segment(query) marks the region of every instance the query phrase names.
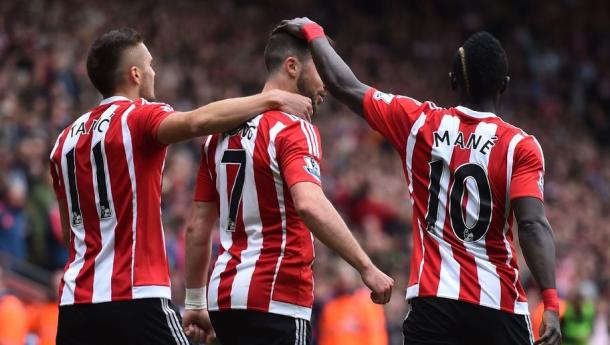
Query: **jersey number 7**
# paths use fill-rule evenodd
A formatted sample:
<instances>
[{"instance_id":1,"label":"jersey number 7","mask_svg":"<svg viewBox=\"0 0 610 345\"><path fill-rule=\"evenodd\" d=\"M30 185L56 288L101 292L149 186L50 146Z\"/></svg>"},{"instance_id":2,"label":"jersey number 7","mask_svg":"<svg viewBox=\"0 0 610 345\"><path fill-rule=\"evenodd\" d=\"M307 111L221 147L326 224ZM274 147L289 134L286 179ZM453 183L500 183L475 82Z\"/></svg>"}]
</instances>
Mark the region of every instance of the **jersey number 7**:
<instances>
[{"instance_id":1,"label":"jersey number 7","mask_svg":"<svg viewBox=\"0 0 610 345\"><path fill-rule=\"evenodd\" d=\"M237 174L232 189L229 202L229 213L227 221L227 231L235 232L236 224L236 219L239 207L242 197L243 187L245 179L246 159L246 152L242 149L229 149L224 152L220 163L224 165L231 164L239 165Z\"/></svg>"}]
</instances>

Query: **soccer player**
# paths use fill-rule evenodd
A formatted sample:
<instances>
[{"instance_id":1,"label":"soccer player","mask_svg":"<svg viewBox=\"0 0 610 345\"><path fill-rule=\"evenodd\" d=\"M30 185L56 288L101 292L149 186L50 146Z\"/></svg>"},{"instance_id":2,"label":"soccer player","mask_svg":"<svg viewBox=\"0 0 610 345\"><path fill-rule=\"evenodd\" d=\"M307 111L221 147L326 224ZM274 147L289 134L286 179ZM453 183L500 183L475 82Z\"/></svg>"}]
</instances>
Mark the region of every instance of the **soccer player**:
<instances>
[{"instance_id":1,"label":"soccer player","mask_svg":"<svg viewBox=\"0 0 610 345\"><path fill-rule=\"evenodd\" d=\"M145 99L154 99L154 73L151 55L139 34L130 28L106 32L94 42L87 56L87 72L93 84L104 97L100 104L81 116L60 134L50 156L51 173L60 209L62 226L69 254L60 288L60 304L57 344L188 344L180 325L178 313L170 301L170 282L160 210L161 177L168 144L203 135L237 127L258 112L277 108L302 114L311 113L311 100L305 97L276 90L249 97L218 101L188 112L176 112L167 104L150 102Z\"/></svg>"},{"instance_id":2,"label":"soccer player","mask_svg":"<svg viewBox=\"0 0 610 345\"><path fill-rule=\"evenodd\" d=\"M311 337L310 319L313 300L313 234L358 270L364 283L372 290L371 297L375 303L386 303L390 298L393 280L377 268L356 241L339 215L322 191L320 178L321 140L316 127L285 112L267 111L255 117L238 129L208 137L203 146L192 217L187 228L186 249L186 311L183 324L189 334L209 340L212 333L211 323L221 343L228 345L280 345L309 344ZM306 43L286 33L278 33L270 37L263 55L269 75L263 91L278 89L302 94L313 99L314 113L327 93L314 65ZM219 216L221 249L207 286L207 273L210 260L212 230Z\"/></svg>"},{"instance_id":3,"label":"soccer player","mask_svg":"<svg viewBox=\"0 0 610 345\"><path fill-rule=\"evenodd\" d=\"M535 138L497 116L499 99L509 82L506 54L498 40L484 31L473 35L456 51L450 76L451 88L457 92L459 107L441 108L430 102L420 102L411 98L384 93L360 82L328 42L320 26L306 18L298 18L281 24L276 32L287 32L307 40L320 75L331 93L357 113L394 145L402 159L409 193L413 204L413 250L407 294L411 309L404 323L405 344L532 344L533 338L525 293L520 281L512 230L513 214L518 224L519 242L526 261L542 292L545 308L539 344L558 344L560 340L557 294L555 288L555 248L553 234L544 212L543 193L544 160L541 148Z\"/></svg>"}]
</instances>

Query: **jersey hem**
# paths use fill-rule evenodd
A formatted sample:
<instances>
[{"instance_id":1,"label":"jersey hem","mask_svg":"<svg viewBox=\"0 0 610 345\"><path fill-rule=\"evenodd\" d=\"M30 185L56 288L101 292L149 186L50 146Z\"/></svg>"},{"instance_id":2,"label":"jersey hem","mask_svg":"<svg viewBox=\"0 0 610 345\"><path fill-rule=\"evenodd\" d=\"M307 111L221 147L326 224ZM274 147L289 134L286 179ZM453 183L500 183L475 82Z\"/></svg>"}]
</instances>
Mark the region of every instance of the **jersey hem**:
<instances>
[{"instance_id":1,"label":"jersey hem","mask_svg":"<svg viewBox=\"0 0 610 345\"><path fill-rule=\"evenodd\" d=\"M455 296L451 296L442 294L420 294L410 293L409 290L419 285L413 285L407 289L407 293L406 298L407 301L418 297L431 297L444 298L459 301L465 302L505 312L512 314L523 315L530 315L528 306L527 301L515 301L515 310L512 310L487 303L476 301L466 298L455 298Z\"/></svg>"},{"instance_id":2,"label":"jersey hem","mask_svg":"<svg viewBox=\"0 0 610 345\"><path fill-rule=\"evenodd\" d=\"M250 310L286 316L299 319L303 319L309 321L311 318L312 308L310 307L301 306L283 302L275 301L271 301L268 309L257 307L249 307L241 305L239 306L232 306L228 308L221 308L217 306L213 307L208 306L208 311L215 311L238 310Z\"/></svg>"}]
</instances>

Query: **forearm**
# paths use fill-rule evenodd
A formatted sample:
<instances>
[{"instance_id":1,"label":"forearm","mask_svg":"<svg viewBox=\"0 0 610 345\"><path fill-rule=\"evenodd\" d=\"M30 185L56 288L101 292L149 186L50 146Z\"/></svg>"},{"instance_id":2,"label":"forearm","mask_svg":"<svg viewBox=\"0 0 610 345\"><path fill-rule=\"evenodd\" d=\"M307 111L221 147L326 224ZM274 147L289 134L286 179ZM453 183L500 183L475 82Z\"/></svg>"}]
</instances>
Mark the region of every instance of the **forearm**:
<instances>
[{"instance_id":1,"label":"forearm","mask_svg":"<svg viewBox=\"0 0 610 345\"><path fill-rule=\"evenodd\" d=\"M361 272L372 264L370 259L352 235L347 226L330 202L325 198L313 204L304 211L300 212L301 217L314 236L327 246L336 252L354 268Z\"/></svg>"},{"instance_id":2,"label":"forearm","mask_svg":"<svg viewBox=\"0 0 610 345\"><path fill-rule=\"evenodd\" d=\"M555 245L552 230L548 222L545 218L534 221L524 221L519 223L519 242L526 262L534 278L538 284L540 289L543 290L551 288L555 288Z\"/></svg>"},{"instance_id":3,"label":"forearm","mask_svg":"<svg viewBox=\"0 0 610 345\"><path fill-rule=\"evenodd\" d=\"M68 248L70 247L70 241L71 231L68 212L65 200L60 199L58 201L61 227L62 231L62 238L65 246Z\"/></svg>"},{"instance_id":4,"label":"forearm","mask_svg":"<svg viewBox=\"0 0 610 345\"><path fill-rule=\"evenodd\" d=\"M310 48L317 70L331 94L347 105L358 114L362 114L362 100L369 87L360 82L350 68L330 44L326 37L320 37L310 41Z\"/></svg>"},{"instance_id":5,"label":"forearm","mask_svg":"<svg viewBox=\"0 0 610 345\"><path fill-rule=\"evenodd\" d=\"M205 135L227 131L236 128L254 116L270 109L280 108L282 102L272 93L266 92L255 95L222 100L211 103L189 112L189 120L193 125L194 135L197 136Z\"/></svg>"},{"instance_id":6,"label":"forearm","mask_svg":"<svg viewBox=\"0 0 610 345\"><path fill-rule=\"evenodd\" d=\"M206 279L208 274L208 270L211 254L211 236L205 234L204 232L194 228L192 225L187 228L185 250L186 261L185 268L185 284L187 289L200 288L207 285Z\"/></svg>"}]
</instances>

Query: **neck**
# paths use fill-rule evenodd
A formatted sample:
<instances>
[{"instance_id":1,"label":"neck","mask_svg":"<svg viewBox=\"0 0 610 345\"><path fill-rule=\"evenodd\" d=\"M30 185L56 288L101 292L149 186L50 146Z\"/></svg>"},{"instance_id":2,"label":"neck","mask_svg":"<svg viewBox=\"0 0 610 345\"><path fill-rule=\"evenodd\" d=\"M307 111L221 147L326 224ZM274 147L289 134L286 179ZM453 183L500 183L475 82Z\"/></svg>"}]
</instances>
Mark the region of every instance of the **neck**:
<instances>
[{"instance_id":1,"label":"neck","mask_svg":"<svg viewBox=\"0 0 610 345\"><path fill-rule=\"evenodd\" d=\"M262 92L266 92L274 89L278 89L289 92L298 93L298 89L296 88L296 84L278 76L270 76L267 80L263 88Z\"/></svg>"},{"instance_id":2,"label":"neck","mask_svg":"<svg viewBox=\"0 0 610 345\"><path fill-rule=\"evenodd\" d=\"M490 112L495 114L497 109L497 102L496 102L492 100L485 100L481 101L462 101L461 104L466 107L473 110L481 112Z\"/></svg>"},{"instance_id":3,"label":"neck","mask_svg":"<svg viewBox=\"0 0 610 345\"><path fill-rule=\"evenodd\" d=\"M140 99L139 93L137 89L132 89L128 90L122 89L117 89L113 94L109 95L104 95L104 98L108 98L114 96L120 96L125 97L133 101Z\"/></svg>"}]
</instances>

